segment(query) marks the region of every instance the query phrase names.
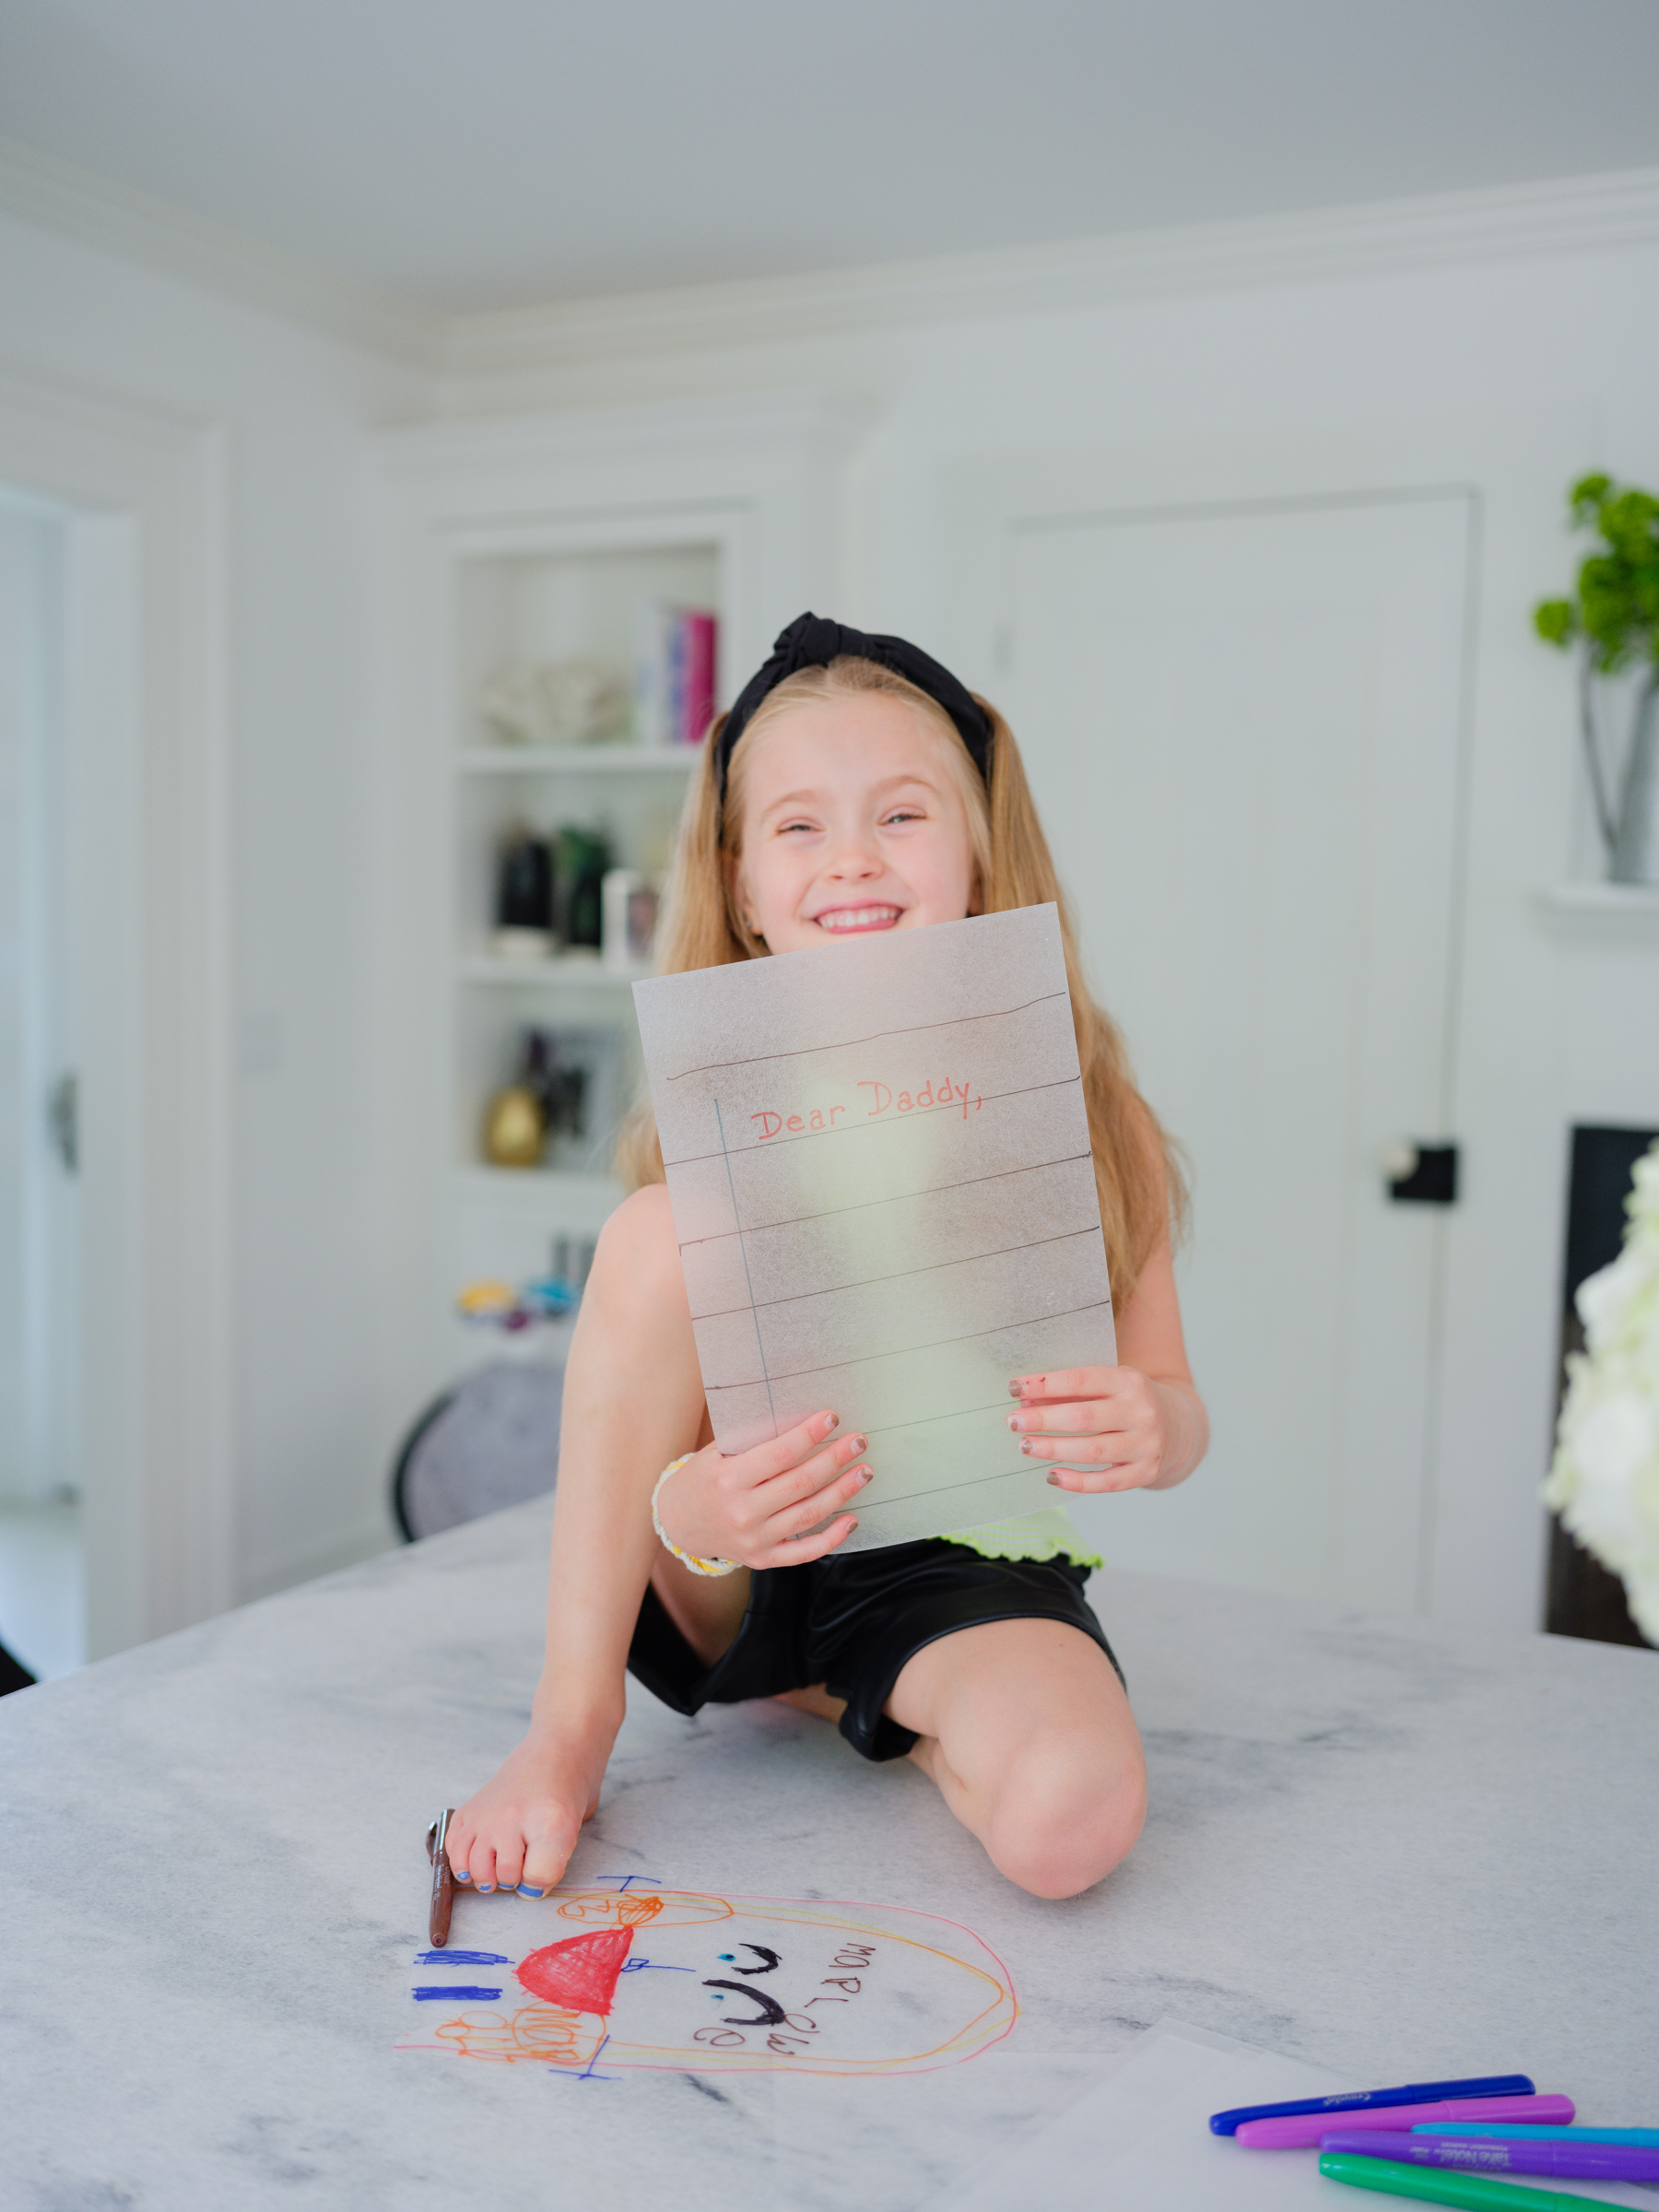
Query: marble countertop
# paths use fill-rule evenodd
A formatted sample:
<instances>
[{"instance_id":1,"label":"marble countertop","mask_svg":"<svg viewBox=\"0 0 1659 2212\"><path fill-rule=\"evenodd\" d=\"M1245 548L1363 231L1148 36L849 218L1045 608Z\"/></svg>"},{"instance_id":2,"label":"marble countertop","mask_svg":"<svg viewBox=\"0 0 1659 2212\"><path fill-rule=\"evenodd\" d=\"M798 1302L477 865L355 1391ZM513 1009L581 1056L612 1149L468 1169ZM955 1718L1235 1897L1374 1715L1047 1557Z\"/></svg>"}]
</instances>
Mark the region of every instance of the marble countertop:
<instances>
[{"instance_id":1,"label":"marble countertop","mask_svg":"<svg viewBox=\"0 0 1659 2212\"><path fill-rule=\"evenodd\" d=\"M913 1768L860 1762L828 1725L770 1702L680 1720L635 1688L605 1794L571 1871L583 1882L637 1874L684 1888L875 1900L965 1923L1008 1964L1023 2011L1006 2041L943 2072L867 2080L651 2073L606 2083L395 2051L426 1923L425 1823L480 1782L520 1735L538 1663L547 1502L538 1501L0 1701L9 1918L0 1974L0 2172L18 2212L192 2206L704 2206L759 2193L783 2206L913 2208L1075 2098L1094 2071L1150 2024L1170 2017L1371 2083L1519 2069L1577 2096L1584 2122L1659 2124L1659 1660L1650 1653L1539 1637L1498 1639L1109 1571L1093 1593L1125 1668L1149 1754L1151 1816L1131 1860L1084 1899L1042 1903L1006 1885ZM520 1900L465 1900L454 1940L500 1944Z\"/></svg>"}]
</instances>

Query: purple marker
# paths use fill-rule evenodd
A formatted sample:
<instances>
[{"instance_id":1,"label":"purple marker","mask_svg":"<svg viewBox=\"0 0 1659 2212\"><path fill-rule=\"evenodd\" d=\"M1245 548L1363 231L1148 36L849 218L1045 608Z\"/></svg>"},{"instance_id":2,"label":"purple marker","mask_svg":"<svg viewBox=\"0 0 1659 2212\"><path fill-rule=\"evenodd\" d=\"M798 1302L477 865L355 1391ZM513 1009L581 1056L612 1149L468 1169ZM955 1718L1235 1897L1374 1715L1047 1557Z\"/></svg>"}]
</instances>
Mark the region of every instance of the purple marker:
<instances>
[{"instance_id":1,"label":"purple marker","mask_svg":"<svg viewBox=\"0 0 1659 2212\"><path fill-rule=\"evenodd\" d=\"M1659 2150L1650 2147L1570 2141L1512 2140L1422 2133L1347 2129L1322 2136L1321 2153L1354 2154L1406 2164L1492 2174L1516 2173L1589 2181L1659 2183Z\"/></svg>"},{"instance_id":2,"label":"purple marker","mask_svg":"<svg viewBox=\"0 0 1659 2212\"><path fill-rule=\"evenodd\" d=\"M1572 2100L1559 2094L1463 2100L1451 2100L1366 2112L1365 2118L1372 2129L1407 2134L1418 2124L1442 2121L1515 2121L1551 2124L1571 2123L1576 2115ZM1243 2147L1254 2148L1314 2147L1330 2130L1331 2113L1256 2120L1240 2124L1234 2139Z\"/></svg>"}]
</instances>

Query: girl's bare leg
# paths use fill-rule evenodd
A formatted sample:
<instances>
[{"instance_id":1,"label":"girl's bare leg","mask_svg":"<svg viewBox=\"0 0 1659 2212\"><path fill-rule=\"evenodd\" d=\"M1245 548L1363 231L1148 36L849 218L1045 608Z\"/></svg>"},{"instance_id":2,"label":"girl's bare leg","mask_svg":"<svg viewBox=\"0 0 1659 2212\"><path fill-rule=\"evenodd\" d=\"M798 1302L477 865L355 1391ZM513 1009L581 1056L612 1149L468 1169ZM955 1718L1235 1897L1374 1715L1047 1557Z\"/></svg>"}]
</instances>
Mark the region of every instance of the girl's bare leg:
<instances>
[{"instance_id":1,"label":"girl's bare leg","mask_svg":"<svg viewBox=\"0 0 1659 2212\"><path fill-rule=\"evenodd\" d=\"M1024 1889L1046 1898L1069 1897L1096 1884L1126 1854L1139 1835L1146 1810L1146 1775L1139 1736L1122 1684L1100 1647L1078 1630L1056 1620L1014 1619L982 1623L938 1639L912 1655L899 1677L885 1710L919 1736L911 1756L935 1783L955 1816L979 1839L1000 1871Z\"/></svg>"},{"instance_id":2,"label":"girl's bare leg","mask_svg":"<svg viewBox=\"0 0 1659 2212\"><path fill-rule=\"evenodd\" d=\"M449 1830L451 1862L480 1889L516 1885L542 1891L559 1880L583 1822L595 1810L605 1768L624 1712L626 1655L648 1577L695 1650L711 1662L734 1636L747 1601L747 1571L717 1581L695 1577L663 1551L648 1513L651 1490L664 1465L706 1439L704 1395L666 1190L654 1185L636 1193L611 1217L600 1239L572 1345L565 1394L549 1583L547 1655L526 1737L492 1780L460 1809Z\"/></svg>"}]
</instances>

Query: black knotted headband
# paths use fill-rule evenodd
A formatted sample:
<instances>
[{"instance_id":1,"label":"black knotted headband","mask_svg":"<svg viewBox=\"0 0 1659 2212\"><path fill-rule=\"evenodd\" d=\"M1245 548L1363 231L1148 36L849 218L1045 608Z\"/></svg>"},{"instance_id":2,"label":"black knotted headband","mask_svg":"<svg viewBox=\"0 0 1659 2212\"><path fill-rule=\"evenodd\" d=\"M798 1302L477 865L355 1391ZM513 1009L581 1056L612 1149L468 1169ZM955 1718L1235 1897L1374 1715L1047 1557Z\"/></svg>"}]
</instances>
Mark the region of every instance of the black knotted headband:
<instances>
[{"instance_id":1,"label":"black knotted headband","mask_svg":"<svg viewBox=\"0 0 1659 2212\"><path fill-rule=\"evenodd\" d=\"M746 726L766 697L788 677L805 668L826 665L842 655L865 658L890 669L930 697L949 715L982 777L989 783L993 739L990 718L957 677L919 649L900 638L867 634L806 612L779 634L771 655L740 692L715 741L718 789L724 801L732 751Z\"/></svg>"}]
</instances>

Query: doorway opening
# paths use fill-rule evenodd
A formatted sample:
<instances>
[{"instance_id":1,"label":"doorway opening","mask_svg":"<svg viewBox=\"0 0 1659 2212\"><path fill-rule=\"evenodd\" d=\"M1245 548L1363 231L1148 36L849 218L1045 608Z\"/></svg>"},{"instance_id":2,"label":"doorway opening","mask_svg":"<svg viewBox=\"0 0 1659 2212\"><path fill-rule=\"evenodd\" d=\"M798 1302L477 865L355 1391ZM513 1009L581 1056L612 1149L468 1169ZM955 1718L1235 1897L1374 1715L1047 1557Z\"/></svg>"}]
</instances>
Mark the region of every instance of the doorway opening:
<instances>
[{"instance_id":1,"label":"doorway opening","mask_svg":"<svg viewBox=\"0 0 1659 2212\"><path fill-rule=\"evenodd\" d=\"M16 1665L5 1672L10 1687L70 1672L87 1658L86 1595L80 1510L81 1209L78 1176L78 1047L72 957L71 769L67 711L70 513L50 502L0 483L0 1642Z\"/></svg>"}]
</instances>

